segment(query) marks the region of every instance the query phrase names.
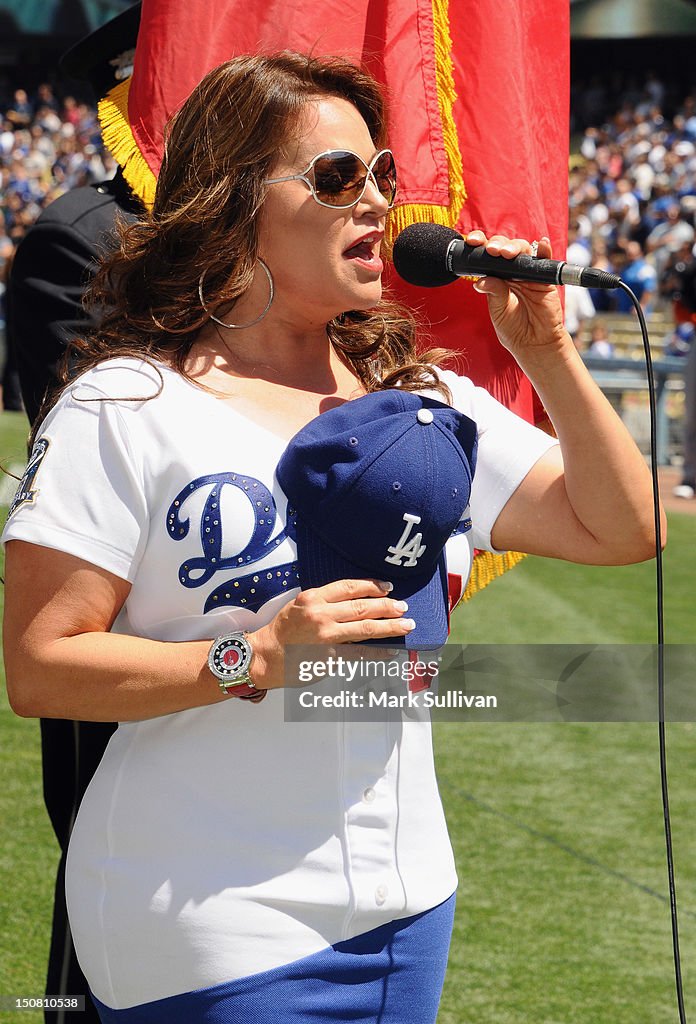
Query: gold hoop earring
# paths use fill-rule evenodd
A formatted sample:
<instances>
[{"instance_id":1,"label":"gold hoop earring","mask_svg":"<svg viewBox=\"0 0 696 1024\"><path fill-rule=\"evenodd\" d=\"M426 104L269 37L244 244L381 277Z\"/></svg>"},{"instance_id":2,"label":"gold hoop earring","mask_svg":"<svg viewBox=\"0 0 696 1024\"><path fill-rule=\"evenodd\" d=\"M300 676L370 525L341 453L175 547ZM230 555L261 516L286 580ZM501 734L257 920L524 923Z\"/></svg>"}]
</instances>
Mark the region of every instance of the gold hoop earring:
<instances>
[{"instance_id":1,"label":"gold hoop earring","mask_svg":"<svg viewBox=\"0 0 696 1024\"><path fill-rule=\"evenodd\" d=\"M203 292L203 286L207 268L202 273L199 279L198 286L198 291L200 303L204 311L210 319L227 329L245 329L255 325L261 321L267 314L270 308L274 298L274 283L270 270L264 261L259 256L256 263L260 264L267 277L269 285L269 297L266 305L261 314L247 324L241 324L225 323L209 311L205 303Z\"/></svg>"}]
</instances>

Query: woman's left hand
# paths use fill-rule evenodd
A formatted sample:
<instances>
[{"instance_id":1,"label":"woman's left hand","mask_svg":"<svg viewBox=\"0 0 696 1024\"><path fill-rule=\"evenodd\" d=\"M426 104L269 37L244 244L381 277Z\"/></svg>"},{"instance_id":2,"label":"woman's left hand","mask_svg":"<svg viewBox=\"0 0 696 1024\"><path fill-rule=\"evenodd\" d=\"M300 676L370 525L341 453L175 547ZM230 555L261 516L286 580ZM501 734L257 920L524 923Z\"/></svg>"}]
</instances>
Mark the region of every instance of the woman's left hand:
<instances>
[{"instance_id":1,"label":"woman's left hand","mask_svg":"<svg viewBox=\"0 0 696 1024\"><path fill-rule=\"evenodd\" d=\"M565 329L563 312L557 287L540 283L508 281L488 276L474 281L474 289L487 296L491 319L501 344L517 357L530 350L548 345L557 346L572 343ZM520 238L510 239L502 235L494 235L490 239L479 229L468 233L465 239L471 245L484 245L491 256L499 256L510 259L522 254L531 252L531 242ZM551 246L548 238L542 238L538 243L537 255L541 258L551 258Z\"/></svg>"}]
</instances>

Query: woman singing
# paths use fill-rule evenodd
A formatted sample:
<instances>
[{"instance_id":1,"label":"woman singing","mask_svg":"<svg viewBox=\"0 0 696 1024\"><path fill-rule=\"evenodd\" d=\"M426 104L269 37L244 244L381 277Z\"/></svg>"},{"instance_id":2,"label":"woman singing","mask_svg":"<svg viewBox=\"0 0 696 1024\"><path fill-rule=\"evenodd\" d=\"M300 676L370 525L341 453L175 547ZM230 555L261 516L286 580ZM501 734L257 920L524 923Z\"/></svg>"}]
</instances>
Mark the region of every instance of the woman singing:
<instances>
[{"instance_id":1,"label":"woman singing","mask_svg":"<svg viewBox=\"0 0 696 1024\"><path fill-rule=\"evenodd\" d=\"M348 62L286 54L232 59L208 74L172 120L152 213L121 231L121 245L104 263L94 298L108 310L99 329L73 350L71 379L47 407L7 527L5 652L10 700L18 715L120 722L83 801L72 835L67 868L68 907L77 953L104 1022L181 1024L435 1021L449 945L456 876L435 778L428 721L292 723L283 720L283 656L286 645L375 641L406 646L432 612L425 606L417 616L393 587L391 564L305 588L288 499L297 469L282 457L329 415L357 421L366 401L386 410L394 400L428 430L444 418L473 433L461 477L448 469L441 500L460 499L457 556L466 577L474 547L522 551L584 563L619 565L654 555L650 478L643 457L589 376L566 330L556 287L481 279L495 330L538 391L558 436L557 441L516 417L466 379L442 368L443 350L422 351L411 315L382 297L383 238L397 188L397 167L385 136L385 107L376 82ZM530 242L474 231L468 240L506 258L530 251ZM382 513L357 506L349 527L370 534ZM410 534L394 546L417 560L426 545ZM330 525L340 534L340 509Z\"/></svg>"}]
</instances>

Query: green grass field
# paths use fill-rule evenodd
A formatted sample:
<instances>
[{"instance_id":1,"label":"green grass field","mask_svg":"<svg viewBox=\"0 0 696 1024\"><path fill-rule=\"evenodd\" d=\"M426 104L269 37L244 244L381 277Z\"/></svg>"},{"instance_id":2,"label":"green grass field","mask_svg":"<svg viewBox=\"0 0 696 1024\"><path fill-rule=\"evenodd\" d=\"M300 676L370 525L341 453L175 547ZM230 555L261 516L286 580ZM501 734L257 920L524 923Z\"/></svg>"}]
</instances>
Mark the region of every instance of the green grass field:
<instances>
[{"instance_id":1,"label":"green grass field","mask_svg":"<svg viewBox=\"0 0 696 1024\"><path fill-rule=\"evenodd\" d=\"M440 1020L444 1024L657 1024L678 1020L675 1001L658 766L657 727L649 724L479 724L450 722L436 724L435 739L442 796L451 829L460 875L457 918ZM653 564L614 569L586 568L530 558L455 613L452 638L455 643L649 643L655 641ZM0 708L0 823L0 994L41 994L46 956L56 848L41 802L38 724L14 718L3 698ZM696 1012L696 725L668 725L668 757L687 1014ZM665 558L667 641L682 644L695 642L696 519L683 515L670 518L670 540ZM0 461L21 460L25 430L21 415L0 415ZM0 1014L1 1024L17 1022L16 1013ZM39 1015L26 1012L21 1020L40 1021Z\"/></svg>"}]
</instances>

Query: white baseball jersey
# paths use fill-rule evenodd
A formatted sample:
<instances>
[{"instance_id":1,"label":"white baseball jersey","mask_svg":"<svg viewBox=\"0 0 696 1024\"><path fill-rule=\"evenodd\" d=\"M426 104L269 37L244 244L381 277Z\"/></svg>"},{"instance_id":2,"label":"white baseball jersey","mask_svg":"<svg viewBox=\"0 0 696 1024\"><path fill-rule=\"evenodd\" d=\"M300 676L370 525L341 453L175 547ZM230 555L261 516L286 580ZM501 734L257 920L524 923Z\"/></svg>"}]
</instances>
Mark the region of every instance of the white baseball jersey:
<instances>
[{"instance_id":1,"label":"white baseball jersey","mask_svg":"<svg viewBox=\"0 0 696 1024\"><path fill-rule=\"evenodd\" d=\"M446 900L456 888L454 864L434 772L429 722L424 711L420 721L286 723L282 690L274 690L259 705L234 699L149 720L121 723L83 800L71 840L67 871L68 906L78 957L94 993L107 1007L123 1008L270 970L396 919L419 913ZM131 590L113 631L171 642L212 638L231 630L256 630L298 591L294 544L285 531L286 501L274 473L286 441L166 367L117 358L87 372L65 393L45 421L3 535L71 553L131 582ZM468 380L444 372L455 406L478 424L479 446L470 507L473 529L455 538L448 556L466 581L473 547L490 549L490 531L502 507L536 460L556 442L505 409Z\"/></svg>"}]
</instances>

